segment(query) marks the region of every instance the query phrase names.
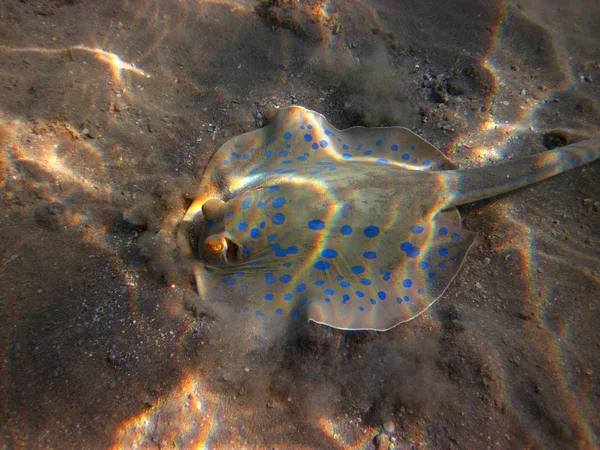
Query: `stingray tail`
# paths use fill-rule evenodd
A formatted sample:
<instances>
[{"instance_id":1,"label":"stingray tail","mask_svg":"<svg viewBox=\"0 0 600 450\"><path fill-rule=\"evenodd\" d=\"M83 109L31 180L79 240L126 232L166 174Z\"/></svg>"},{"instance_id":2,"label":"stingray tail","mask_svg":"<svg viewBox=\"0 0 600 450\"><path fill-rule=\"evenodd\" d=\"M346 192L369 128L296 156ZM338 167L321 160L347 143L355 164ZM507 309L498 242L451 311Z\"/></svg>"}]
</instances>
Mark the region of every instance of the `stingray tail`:
<instances>
[{"instance_id":1,"label":"stingray tail","mask_svg":"<svg viewBox=\"0 0 600 450\"><path fill-rule=\"evenodd\" d=\"M453 192L452 196L447 199L449 207L465 204L497 195L534 183L580 166L600 158L600 136L587 140L578 142L567 146L506 162L478 168L447 171L443 172L446 185L441 187L447 192Z\"/></svg>"}]
</instances>

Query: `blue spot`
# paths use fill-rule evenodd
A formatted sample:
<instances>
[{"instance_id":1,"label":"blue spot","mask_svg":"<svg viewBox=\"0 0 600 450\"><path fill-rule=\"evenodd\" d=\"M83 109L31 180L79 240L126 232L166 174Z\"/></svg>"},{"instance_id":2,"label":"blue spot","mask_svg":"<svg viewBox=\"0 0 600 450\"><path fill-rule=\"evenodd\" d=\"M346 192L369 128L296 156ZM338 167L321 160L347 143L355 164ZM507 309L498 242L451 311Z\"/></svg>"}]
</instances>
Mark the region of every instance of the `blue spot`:
<instances>
[{"instance_id":1,"label":"blue spot","mask_svg":"<svg viewBox=\"0 0 600 450\"><path fill-rule=\"evenodd\" d=\"M301 125L300 128L301 129L305 129L305 125Z\"/></svg>"},{"instance_id":2,"label":"blue spot","mask_svg":"<svg viewBox=\"0 0 600 450\"><path fill-rule=\"evenodd\" d=\"M403 287L408 288L412 287L413 283L411 279L405 279L403 282Z\"/></svg>"},{"instance_id":3,"label":"blue spot","mask_svg":"<svg viewBox=\"0 0 600 450\"><path fill-rule=\"evenodd\" d=\"M298 248L295 246L290 246L289 248L288 246L287 253L290 254L297 254L298 252Z\"/></svg>"},{"instance_id":4,"label":"blue spot","mask_svg":"<svg viewBox=\"0 0 600 450\"><path fill-rule=\"evenodd\" d=\"M371 285L372 283L370 279L366 278L361 278L360 280L361 284L366 285Z\"/></svg>"},{"instance_id":5,"label":"blue spot","mask_svg":"<svg viewBox=\"0 0 600 450\"><path fill-rule=\"evenodd\" d=\"M455 232L455 233L452 234L452 240L456 241L460 241L461 240L461 236L460 234Z\"/></svg>"},{"instance_id":6,"label":"blue spot","mask_svg":"<svg viewBox=\"0 0 600 450\"><path fill-rule=\"evenodd\" d=\"M282 309L278 308L275 311L278 316L282 316L284 313Z\"/></svg>"},{"instance_id":7,"label":"blue spot","mask_svg":"<svg viewBox=\"0 0 600 450\"><path fill-rule=\"evenodd\" d=\"M377 303L375 299L371 298L370 301L370 302L372 305L376 305Z\"/></svg>"},{"instance_id":8,"label":"blue spot","mask_svg":"<svg viewBox=\"0 0 600 450\"><path fill-rule=\"evenodd\" d=\"M279 156L283 157L288 156L289 152L286 150L280 150L278 154Z\"/></svg>"},{"instance_id":9,"label":"blue spot","mask_svg":"<svg viewBox=\"0 0 600 450\"><path fill-rule=\"evenodd\" d=\"M242 159L249 159L250 156L247 154L243 154L242 157Z\"/></svg>"},{"instance_id":10,"label":"blue spot","mask_svg":"<svg viewBox=\"0 0 600 450\"><path fill-rule=\"evenodd\" d=\"M292 277L291 276L286 274L287 275L282 275L280 278L280 282L285 283L289 283L292 279Z\"/></svg>"},{"instance_id":11,"label":"blue spot","mask_svg":"<svg viewBox=\"0 0 600 450\"><path fill-rule=\"evenodd\" d=\"M272 219L272 223L276 225L280 225L284 223L285 219L285 215L281 213L278 213L274 214Z\"/></svg>"},{"instance_id":12,"label":"blue spot","mask_svg":"<svg viewBox=\"0 0 600 450\"><path fill-rule=\"evenodd\" d=\"M260 231L258 228L253 228L250 233L250 236L255 239L259 237Z\"/></svg>"},{"instance_id":13,"label":"blue spot","mask_svg":"<svg viewBox=\"0 0 600 450\"><path fill-rule=\"evenodd\" d=\"M273 151L271 150L269 150L265 152L265 156L268 158L272 156Z\"/></svg>"},{"instance_id":14,"label":"blue spot","mask_svg":"<svg viewBox=\"0 0 600 450\"><path fill-rule=\"evenodd\" d=\"M273 193L279 190L280 186L279 185L275 185L270 187L266 190L268 191L266 192Z\"/></svg>"},{"instance_id":15,"label":"blue spot","mask_svg":"<svg viewBox=\"0 0 600 450\"><path fill-rule=\"evenodd\" d=\"M311 142L313 138L313 137L310 133L306 133L304 136L304 140L307 142Z\"/></svg>"},{"instance_id":16,"label":"blue spot","mask_svg":"<svg viewBox=\"0 0 600 450\"><path fill-rule=\"evenodd\" d=\"M308 129L312 129L313 127L313 125L312 124L308 124L307 127Z\"/></svg>"},{"instance_id":17,"label":"blue spot","mask_svg":"<svg viewBox=\"0 0 600 450\"><path fill-rule=\"evenodd\" d=\"M294 318L299 316L300 315L300 311L297 309L295 309L291 311L290 316L290 317Z\"/></svg>"},{"instance_id":18,"label":"blue spot","mask_svg":"<svg viewBox=\"0 0 600 450\"><path fill-rule=\"evenodd\" d=\"M315 269L324 271L328 270L331 266L328 262L324 261L317 261L314 265L314 267Z\"/></svg>"},{"instance_id":19,"label":"blue spot","mask_svg":"<svg viewBox=\"0 0 600 450\"><path fill-rule=\"evenodd\" d=\"M377 161L379 163L386 164L390 162L387 159L383 158L378 158Z\"/></svg>"},{"instance_id":20,"label":"blue spot","mask_svg":"<svg viewBox=\"0 0 600 450\"><path fill-rule=\"evenodd\" d=\"M442 227L441 229L440 227L439 233L441 236L445 236L447 235L449 231L447 227Z\"/></svg>"},{"instance_id":21,"label":"blue spot","mask_svg":"<svg viewBox=\"0 0 600 450\"><path fill-rule=\"evenodd\" d=\"M397 144L393 144L391 147L392 152L393 151L397 151L399 150L399 146Z\"/></svg>"},{"instance_id":22,"label":"blue spot","mask_svg":"<svg viewBox=\"0 0 600 450\"><path fill-rule=\"evenodd\" d=\"M337 280L341 280L340 281L344 279L344 276L340 275L338 277L337 275Z\"/></svg>"},{"instance_id":23,"label":"blue spot","mask_svg":"<svg viewBox=\"0 0 600 450\"><path fill-rule=\"evenodd\" d=\"M283 298L284 298L285 301L291 301L293 297L291 293L286 293Z\"/></svg>"},{"instance_id":24,"label":"blue spot","mask_svg":"<svg viewBox=\"0 0 600 450\"><path fill-rule=\"evenodd\" d=\"M387 298L387 294L383 291L379 291L378 294L379 299L383 301L384 300Z\"/></svg>"},{"instance_id":25,"label":"blue spot","mask_svg":"<svg viewBox=\"0 0 600 450\"><path fill-rule=\"evenodd\" d=\"M284 257L287 255L287 251L281 247L279 243L277 243L271 247L277 257Z\"/></svg>"},{"instance_id":26,"label":"blue spot","mask_svg":"<svg viewBox=\"0 0 600 450\"><path fill-rule=\"evenodd\" d=\"M299 293L303 292L306 288L306 285L302 283L303 284L299 284L296 289L298 293Z\"/></svg>"},{"instance_id":27,"label":"blue spot","mask_svg":"<svg viewBox=\"0 0 600 450\"><path fill-rule=\"evenodd\" d=\"M446 264L442 262L443 263L439 263L439 267L440 269L444 269L446 268Z\"/></svg>"},{"instance_id":28,"label":"blue spot","mask_svg":"<svg viewBox=\"0 0 600 450\"><path fill-rule=\"evenodd\" d=\"M251 252L251 247L247 246L248 245L243 245L242 250L244 254L249 255Z\"/></svg>"},{"instance_id":29,"label":"blue spot","mask_svg":"<svg viewBox=\"0 0 600 450\"><path fill-rule=\"evenodd\" d=\"M447 256L449 252L447 248L443 247L439 249L439 252L440 256Z\"/></svg>"},{"instance_id":30,"label":"blue spot","mask_svg":"<svg viewBox=\"0 0 600 450\"><path fill-rule=\"evenodd\" d=\"M267 294L264 296L264 300L268 301L272 301L274 298L273 294Z\"/></svg>"},{"instance_id":31,"label":"blue spot","mask_svg":"<svg viewBox=\"0 0 600 450\"><path fill-rule=\"evenodd\" d=\"M292 134L289 132L287 132L284 134L284 138L287 140L291 138Z\"/></svg>"},{"instance_id":32,"label":"blue spot","mask_svg":"<svg viewBox=\"0 0 600 450\"><path fill-rule=\"evenodd\" d=\"M373 150L369 149L365 151L364 152L363 154L367 156L372 154L373 152Z\"/></svg>"},{"instance_id":33,"label":"blue spot","mask_svg":"<svg viewBox=\"0 0 600 450\"><path fill-rule=\"evenodd\" d=\"M417 257L420 253L420 249L417 247L413 246L413 244L409 242L403 242L405 243L401 244L400 249L405 252L407 256L413 258Z\"/></svg>"},{"instance_id":34,"label":"blue spot","mask_svg":"<svg viewBox=\"0 0 600 450\"><path fill-rule=\"evenodd\" d=\"M343 300L342 303L345 304L350 300L350 296L348 294L344 294L343 296Z\"/></svg>"},{"instance_id":35,"label":"blue spot","mask_svg":"<svg viewBox=\"0 0 600 450\"><path fill-rule=\"evenodd\" d=\"M397 297L396 300L398 304L402 303L402 299L401 297Z\"/></svg>"},{"instance_id":36,"label":"blue spot","mask_svg":"<svg viewBox=\"0 0 600 450\"><path fill-rule=\"evenodd\" d=\"M363 298L364 297L364 293L361 291L357 291L359 290L355 291L355 293L359 298Z\"/></svg>"},{"instance_id":37,"label":"blue spot","mask_svg":"<svg viewBox=\"0 0 600 450\"><path fill-rule=\"evenodd\" d=\"M334 171L338 169L335 167L331 167L330 166L329 171Z\"/></svg>"},{"instance_id":38,"label":"blue spot","mask_svg":"<svg viewBox=\"0 0 600 450\"><path fill-rule=\"evenodd\" d=\"M233 216L234 215L233 211L229 211L227 214L227 218L229 218Z\"/></svg>"},{"instance_id":39,"label":"blue spot","mask_svg":"<svg viewBox=\"0 0 600 450\"><path fill-rule=\"evenodd\" d=\"M245 222L240 222L238 226L238 228L239 230L244 232L248 230L248 224Z\"/></svg>"},{"instance_id":40,"label":"blue spot","mask_svg":"<svg viewBox=\"0 0 600 450\"><path fill-rule=\"evenodd\" d=\"M344 150L348 150L350 147L349 145L345 144L343 144L343 148Z\"/></svg>"},{"instance_id":41,"label":"blue spot","mask_svg":"<svg viewBox=\"0 0 600 450\"><path fill-rule=\"evenodd\" d=\"M428 166L430 166L431 162L429 159L427 159L423 161L423 165Z\"/></svg>"},{"instance_id":42,"label":"blue spot","mask_svg":"<svg viewBox=\"0 0 600 450\"><path fill-rule=\"evenodd\" d=\"M434 272L430 272L428 275L429 278L432 279L436 277L436 273Z\"/></svg>"},{"instance_id":43,"label":"blue spot","mask_svg":"<svg viewBox=\"0 0 600 450\"><path fill-rule=\"evenodd\" d=\"M343 235L348 235L352 234L352 227L348 225L345 225L340 228L340 233Z\"/></svg>"},{"instance_id":44,"label":"blue spot","mask_svg":"<svg viewBox=\"0 0 600 450\"><path fill-rule=\"evenodd\" d=\"M410 158L410 154L406 153L405 152L402 156L402 159L406 161L408 161Z\"/></svg>"},{"instance_id":45,"label":"blue spot","mask_svg":"<svg viewBox=\"0 0 600 450\"><path fill-rule=\"evenodd\" d=\"M328 136L332 135L331 131L327 129L324 130L324 131L327 136Z\"/></svg>"},{"instance_id":46,"label":"blue spot","mask_svg":"<svg viewBox=\"0 0 600 450\"><path fill-rule=\"evenodd\" d=\"M345 281L344 281L340 283L340 285L342 288L346 288L350 287L351 284L349 282Z\"/></svg>"},{"instance_id":47,"label":"blue spot","mask_svg":"<svg viewBox=\"0 0 600 450\"><path fill-rule=\"evenodd\" d=\"M272 207L275 208L279 208L283 206L286 202L285 198L279 197L272 202Z\"/></svg>"},{"instance_id":48,"label":"blue spot","mask_svg":"<svg viewBox=\"0 0 600 450\"><path fill-rule=\"evenodd\" d=\"M452 256L450 259L452 260L450 261L456 261L457 257L456 259L456 256Z\"/></svg>"},{"instance_id":49,"label":"blue spot","mask_svg":"<svg viewBox=\"0 0 600 450\"><path fill-rule=\"evenodd\" d=\"M325 301L326 303L330 303L331 301L331 299L327 297L326 296Z\"/></svg>"},{"instance_id":50,"label":"blue spot","mask_svg":"<svg viewBox=\"0 0 600 450\"><path fill-rule=\"evenodd\" d=\"M361 274L365 272L365 270L363 266L354 266L351 268L351 272L354 274Z\"/></svg>"},{"instance_id":51,"label":"blue spot","mask_svg":"<svg viewBox=\"0 0 600 450\"><path fill-rule=\"evenodd\" d=\"M385 281L389 281L391 278L391 272L387 271L385 273L384 271L383 280Z\"/></svg>"},{"instance_id":52,"label":"blue spot","mask_svg":"<svg viewBox=\"0 0 600 450\"><path fill-rule=\"evenodd\" d=\"M319 148L317 147L319 147L317 143L313 143L311 146L312 149L315 150Z\"/></svg>"},{"instance_id":53,"label":"blue spot","mask_svg":"<svg viewBox=\"0 0 600 450\"><path fill-rule=\"evenodd\" d=\"M428 262L423 261L419 263L419 267L424 270L430 269L429 268L430 266Z\"/></svg>"},{"instance_id":54,"label":"blue spot","mask_svg":"<svg viewBox=\"0 0 600 450\"><path fill-rule=\"evenodd\" d=\"M271 273L266 273L265 276L265 283L268 284L275 284L276 280L275 276Z\"/></svg>"},{"instance_id":55,"label":"blue spot","mask_svg":"<svg viewBox=\"0 0 600 450\"><path fill-rule=\"evenodd\" d=\"M296 159L300 161L305 161L308 159L304 156L298 156Z\"/></svg>"},{"instance_id":56,"label":"blue spot","mask_svg":"<svg viewBox=\"0 0 600 450\"><path fill-rule=\"evenodd\" d=\"M292 164L293 161L288 159L289 160L285 160L280 163L282 164Z\"/></svg>"},{"instance_id":57,"label":"blue spot","mask_svg":"<svg viewBox=\"0 0 600 450\"><path fill-rule=\"evenodd\" d=\"M424 231L424 227L416 225L415 225L411 227L411 231L416 234L419 234L423 232Z\"/></svg>"},{"instance_id":58,"label":"blue spot","mask_svg":"<svg viewBox=\"0 0 600 450\"><path fill-rule=\"evenodd\" d=\"M326 148L328 146L328 142L326 140L322 140L321 139L320 144L322 148Z\"/></svg>"},{"instance_id":59,"label":"blue spot","mask_svg":"<svg viewBox=\"0 0 600 450\"><path fill-rule=\"evenodd\" d=\"M252 200L250 199L252 198L247 198L243 200L242 205L242 209L247 209L250 205Z\"/></svg>"},{"instance_id":60,"label":"blue spot","mask_svg":"<svg viewBox=\"0 0 600 450\"><path fill-rule=\"evenodd\" d=\"M341 156L345 159L349 159L352 158L352 154L348 153L345 153Z\"/></svg>"},{"instance_id":61,"label":"blue spot","mask_svg":"<svg viewBox=\"0 0 600 450\"><path fill-rule=\"evenodd\" d=\"M333 249L324 249L321 253L321 255L322 257L330 259L331 258L335 258L338 256L338 252Z\"/></svg>"},{"instance_id":62,"label":"blue spot","mask_svg":"<svg viewBox=\"0 0 600 450\"><path fill-rule=\"evenodd\" d=\"M276 240L277 235L276 234L272 234L268 236L268 239L267 237L268 242L272 242L275 238Z\"/></svg>"},{"instance_id":63,"label":"blue spot","mask_svg":"<svg viewBox=\"0 0 600 450\"><path fill-rule=\"evenodd\" d=\"M424 294L424 290L422 289L418 289L418 294L422 295Z\"/></svg>"},{"instance_id":64,"label":"blue spot","mask_svg":"<svg viewBox=\"0 0 600 450\"><path fill-rule=\"evenodd\" d=\"M376 259L377 257L376 252L368 251L369 252L364 252L363 257L367 259Z\"/></svg>"},{"instance_id":65,"label":"blue spot","mask_svg":"<svg viewBox=\"0 0 600 450\"><path fill-rule=\"evenodd\" d=\"M224 160L223 163L225 165L227 165L229 162L229 160Z\"/></svg>"},{"instance_id":66,"label":"blue spot","mask_svg":"<svg viewBox=\"0 0 600 450\"><path fill-rule=\"evenodd\" d=\"M358 309L362 312L364 312L365 311L364 307L360 306Z\"/></svg>"},{"instance_id":67,"label":"blue spot","mask_svg":"<svg viewBox=\"0 0 600 450\"><path fill-rule=\"evenodd\" d=\"M309 221L308 224L308 228L312 229L313 230L321 230L325 228L325 223L322 221L318 219L317 219Z\"/></svg>"},{"instance_id":68,"label":"blue spot","mask_svg":"<svg viewBox=\"0 0 600 450\"><path fill-rule=\"evenodd\" d=\"M365 143L360 143L356 148L357 151L360 151L362 148L364 144Z\"/></svg>"},{"instance_id":69,"label":"blue spot","mask_svg":"<svg viewBox=\"0 0 600 450\"><path fill-rule=\"evenodd\" d=\"M335 291L332 289L324 289L323 293L324 292L327 295L334 295Z\"/></svg>"},{"instance_id":70,"label":"blue spot","mask_svg":"<svg viewBox=\"0 0 600 450\"><path fill-rule=\"evenodd\" d=\"M291 267L291 263L287 262L286 262L282 264L284 265L283 266L287 268Z\"/></svg>"},{"instance_id":71,"label":"blue spot","mask_svg":"<svg viewBox=\"0 0 600 450\"><path fill-rule=\"evenodd\" d=\"M259 225L260 229L264 229L265 225L265 223L263 220Z\"/></svg>"},{"instance_id":72,"label":"blue spot","mask_svg":"<svg viewBox=\"0 0 600 450\"><path fill-rule=\"evenodd\" d=\"M415 145L411 145L410 149L411 151L415 151L416 150L416 146Z\"/></svg>"},{"instance_id":73,"label":"blue spot","mask_svg":"<svg viewBox=\"0 0 600 450\"><path fill-rule=\"evenodd\" d=\"M324 285L325 283L325 281L323 280L319 280L314 283L315 285L315 286L319 287Z\"/></svg>"},{"instance_id":74,"label":"blue spot","mask_svg":"<svg viewBox=\"0 0 600 450\"><path fill-rule=\"evenodd\" d=\"M235 285L237 282L237 280L233 279L229 279L227 283L230 285Z\"/></svg>"},{"instance_id":75,"label":"blue spot","mask_svg":"<svg viewBox=\"0 0 600 450\"><path fill-rule=\"evenodd\" d=\"M373 238L379 235L380 229L376 226L370 225L372 226L369 226L364 229L364 233L367 238Z\"/></svg>"},{"instance_id":76,"label":"blue spot","mask_svg":"<svg viewBox=\"0 0 600 450\"><path fill-rule=\"evenodd\" d=\"M210 228L214 225L214 221L212 220L208 220L206 223L207 227Z\"/></svg>"},{"instance_id":77,"label":"blue spot","mask_svg":"<svg viewBox=\"0 0 600 450\"><path fill-rule=\"evenodd\" d=\"M376 145L382 145L382 142L384 142L380 139L376 141Z\"/></svg>"},{"instance_id":78,"label":"blue spot","mask_svg":"<svg viewBox=\"0 0 600 450\"><path fill-rule=\"evenodd\" d=\"M243 312L246 313L250 312L249 311L249 308L245 307L247 308L244 308Z\"/></svg>"},{"instance_id":79,"label":"blue spot","mask_svg":"<svg viewBox=\"0 0 600 450\"><path fill-rule=\"evenodd\" d=\"M266 202L262 201L260 201L257 203L257 207L260 208L264 208L262 207L266 206Z\"/></svg>"},{"instance_id":80,"label":"blue spot","mask_svg":"<svg viewBox=\"0 0 600 450\"><path fill-rule=\"evenodd\" d=\"M264 317L265 315L265 314L258 310L256 312L255 310L255 315L260 317Z\"/></svg>"}]
</instances>

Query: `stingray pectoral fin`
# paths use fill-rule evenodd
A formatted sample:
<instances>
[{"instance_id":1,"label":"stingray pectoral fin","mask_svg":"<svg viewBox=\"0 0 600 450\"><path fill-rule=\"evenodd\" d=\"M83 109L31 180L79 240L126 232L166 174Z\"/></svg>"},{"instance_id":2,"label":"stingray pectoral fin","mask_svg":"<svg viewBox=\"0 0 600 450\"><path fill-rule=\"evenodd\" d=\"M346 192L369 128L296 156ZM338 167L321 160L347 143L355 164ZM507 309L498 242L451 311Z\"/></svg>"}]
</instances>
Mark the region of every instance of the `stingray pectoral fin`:
<instances>
[{"instance_id":1,"label":"stingray pectoral fin","mask_svg":"<svg viewBox=\"0 0 600 450\"><path fill-rule=\"evenodd\" d=\"M314 289L309 292L308 318L315 322L346 330L373 330L384 331L410 320L427 310L445 291L458 272L467 253L474 241L476 234L460 228L460 214L453 208L437 214L428 222L413 227L407 234L406 230L389 230L373 248L372 254L354 253L352 248L347 249L345 258L332 264L331 271L322 289Z\"/></svg>"}]
</instances>

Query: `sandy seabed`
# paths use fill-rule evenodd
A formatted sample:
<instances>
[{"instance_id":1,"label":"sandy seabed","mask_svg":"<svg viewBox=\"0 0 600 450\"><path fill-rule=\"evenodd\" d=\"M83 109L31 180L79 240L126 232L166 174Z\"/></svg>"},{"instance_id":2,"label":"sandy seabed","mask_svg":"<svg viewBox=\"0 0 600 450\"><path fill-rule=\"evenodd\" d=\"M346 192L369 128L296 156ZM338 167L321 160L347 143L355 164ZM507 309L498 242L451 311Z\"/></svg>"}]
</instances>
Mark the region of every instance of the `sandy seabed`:
<instances>
[{"instance_id":1,"label":"sandy seabed","mask_svg":"<svg viewBox=\"0 0 600 450\"><path fill-rule=\"evenodd\" d=\"M254 326L245 316L220 315L211 305L228 291L198 297L186 261L178 257L175 236L178 222L194 197L204 167L218 147L231 137L267 124L279 107L298 104L323 113L336 127L406 125L434 144L461 167L474 167L531 154L597 134L600 126L600 7L593 1L556 2L536 0L525 2L451 0L447 2L341 1L44 1L6 0L0 3L0 180L2 188L0 240L0 449L72 449L218 448L231 449L575 449L594 449L600 444L600 167L597 162L507 195L461 208L465 228L481 234L446 295L423 315L388 332L344 332L307 322L276 331Z\"/></svg>"}]
</instances>

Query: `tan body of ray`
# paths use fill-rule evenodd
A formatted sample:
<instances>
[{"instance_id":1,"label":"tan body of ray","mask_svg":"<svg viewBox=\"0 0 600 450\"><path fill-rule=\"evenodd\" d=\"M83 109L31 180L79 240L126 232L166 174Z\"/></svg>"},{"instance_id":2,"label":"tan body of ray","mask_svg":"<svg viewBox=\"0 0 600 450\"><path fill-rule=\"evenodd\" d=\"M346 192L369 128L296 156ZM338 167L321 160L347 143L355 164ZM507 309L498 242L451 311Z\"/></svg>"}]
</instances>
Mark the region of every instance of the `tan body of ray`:
<instances>
[{"instance_id":1,"label":"tan body of ray","mask_svg":"<svg viewBox=\"0 0 600 450\"><path fill-rule=\"evenodd\" d=\"M509 191L597 159L600 154L600 137L532 156L482 168L460 170L433 146L408 130L400 127L335 129L320 114L296 106L281 110L273 123L266 127L231 139L217 151L203 175L197 198L184 217L179 237L180 245L191 255L199 292L206 301L225 292L228 300L255 320L286 320L290 318L305 318L340 329L387 330L422 313L440 297L456 275L476 234L462 229L460 216L455 206Z\"/></svg>"}]
</instances>

